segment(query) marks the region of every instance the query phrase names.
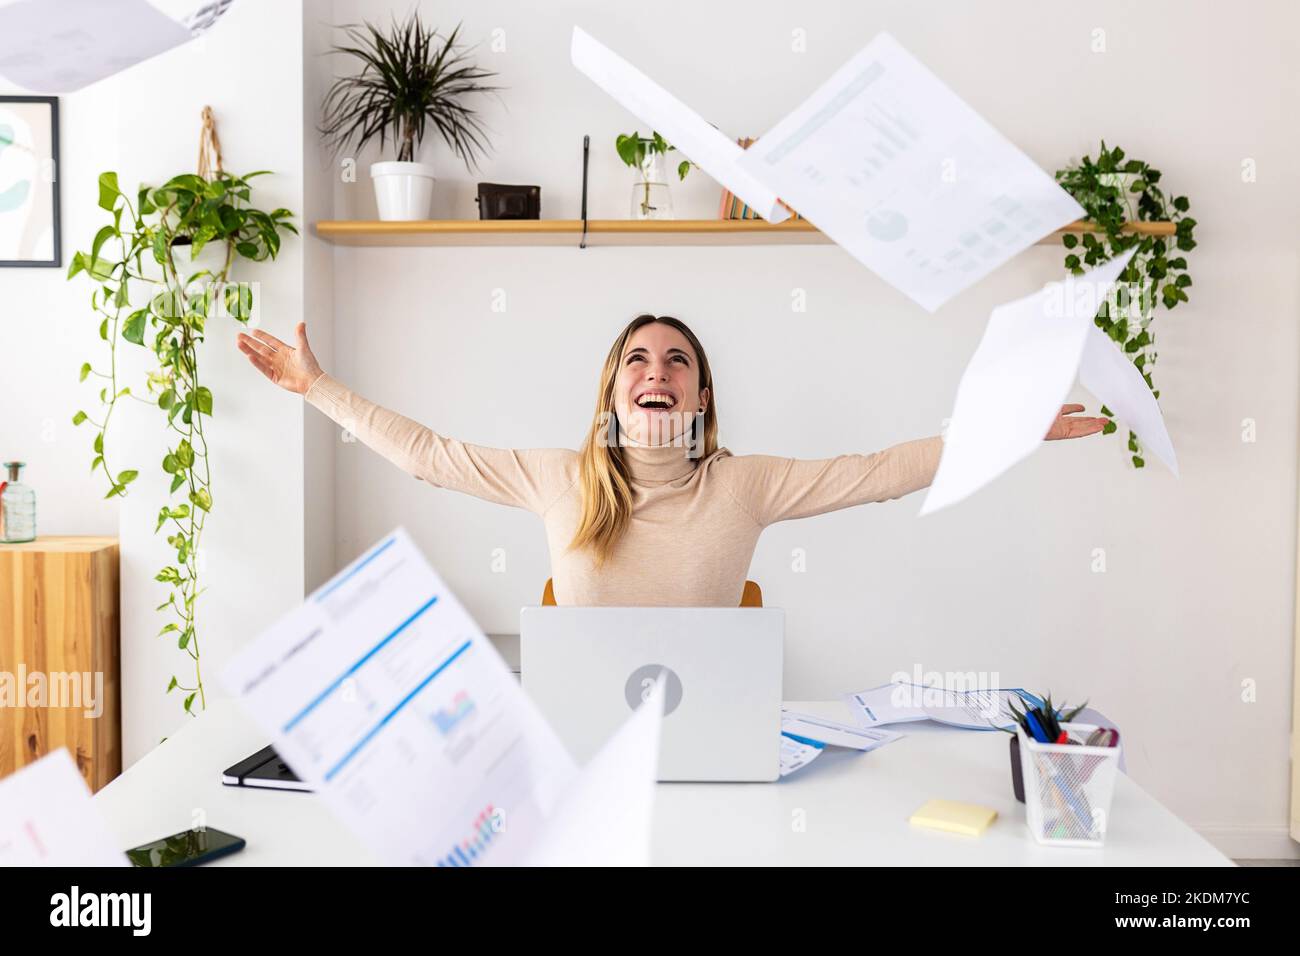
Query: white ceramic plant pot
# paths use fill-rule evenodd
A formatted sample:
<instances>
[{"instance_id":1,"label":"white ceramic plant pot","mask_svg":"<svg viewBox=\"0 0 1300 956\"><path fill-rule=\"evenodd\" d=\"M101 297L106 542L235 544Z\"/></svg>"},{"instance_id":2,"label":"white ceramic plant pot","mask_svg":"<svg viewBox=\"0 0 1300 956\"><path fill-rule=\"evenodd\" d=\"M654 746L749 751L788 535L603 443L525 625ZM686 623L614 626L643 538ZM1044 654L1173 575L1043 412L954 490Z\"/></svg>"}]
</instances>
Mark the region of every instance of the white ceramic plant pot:
<instances>
[{"instance_id":1,"label":"white ceramic plant pot","mask_svg":"<svg viewBox=\"0 0 1300 956\"><path fill-rule=\"evenodd\" d=\"M432 166L424 163L394 161L371 164L370 171L374 185L379 218L386 221L407 221L428 219L434 179L434 170Z\"/></svg>"}]
</instances>

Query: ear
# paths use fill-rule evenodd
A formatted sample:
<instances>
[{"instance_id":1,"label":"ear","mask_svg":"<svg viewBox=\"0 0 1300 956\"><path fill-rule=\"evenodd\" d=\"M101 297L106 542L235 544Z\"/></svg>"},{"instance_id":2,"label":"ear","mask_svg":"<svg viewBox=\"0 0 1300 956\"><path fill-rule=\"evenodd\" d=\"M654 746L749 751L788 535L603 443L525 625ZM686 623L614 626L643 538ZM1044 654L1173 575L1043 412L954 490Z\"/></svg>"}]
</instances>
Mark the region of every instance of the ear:
<instances>
[{"instance_id":1,"label":"ear","mask_svg":"<svg viewBox=\"0 0 1300 956\"><path fill-rule=\"evenodd\" d=\"M707 387L701 390L698 404L705 407L706 409L710 398L710 391Z\"/></svg>"}]
</instances>

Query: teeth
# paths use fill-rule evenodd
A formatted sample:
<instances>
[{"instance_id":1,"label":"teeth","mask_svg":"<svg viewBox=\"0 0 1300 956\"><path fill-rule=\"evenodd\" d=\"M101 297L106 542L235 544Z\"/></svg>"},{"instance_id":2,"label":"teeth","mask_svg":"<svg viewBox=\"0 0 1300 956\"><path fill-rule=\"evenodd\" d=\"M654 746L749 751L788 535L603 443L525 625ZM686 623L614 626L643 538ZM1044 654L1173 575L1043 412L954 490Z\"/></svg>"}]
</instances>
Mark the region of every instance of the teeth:
<instances>
[{"instance_id":1,"label":"teeth","mask_svg":"<svg viewBox=\"0 0 1300 956\"><path fill-rule=\"evenodd\" d=\"M665 393L646 393L637 400L637 404L642 407L645 407L646 403L653 401L659 401L671 407L675 402L672 396Z\"/></svg>"}]
</instances>

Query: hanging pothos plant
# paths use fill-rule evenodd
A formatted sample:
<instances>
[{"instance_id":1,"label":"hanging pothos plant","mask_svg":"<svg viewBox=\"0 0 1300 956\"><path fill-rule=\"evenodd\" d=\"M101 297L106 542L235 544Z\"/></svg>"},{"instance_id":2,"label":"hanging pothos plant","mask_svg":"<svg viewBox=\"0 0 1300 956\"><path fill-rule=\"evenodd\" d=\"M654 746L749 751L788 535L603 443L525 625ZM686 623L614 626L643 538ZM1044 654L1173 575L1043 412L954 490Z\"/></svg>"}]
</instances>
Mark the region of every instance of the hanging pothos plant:
<instances>
[{"instance_id":1,"label":"hanging pothos plant","mask_svg":"<svg viewBox=\"0 0 1300 956\"><path fill-rule=\"evenodd\" d=\"M72 424L91 423L95 428L91 468L108 482L107 498L126 494L139 472L133 468L119 469L107 434L118 402L128 398L158 407L171 440L160 466L170 479L170 499L159 511L155 533L169 525L168 543L175 549L176 562L161 569L155 579L172 587L167 599L156 609L169 617L159 636L171 635L194 662L193 682L172 677L167 689L184 691L184 709L191 714L197 697L200 709L206 707L196 621L196 601L202 592L198 557L206 518L213 508L212 477L203 421L215 410L213 394L200 378L200 350L208 320L223 312L242 324L249 320L253 303L253 286L229 281L236 259L262 261L279 253L282 231L297 233L287 208L266 213L250 206L250 179L266 171L235 176L219 170L209 178L193 174L178 175L157 188L140 187L134 201L120 189L116 172L104 172L99 178L99 205L112 219L96 233L89 251L75 254L67 278L83 273L95 283L90 305L100 318L99 335L108 345L103 362L82 364L79 377L102 379L99 415L77 411ZM158 364L148 375L143 397L123 382L118 360L119 342L150 348ZM221 249L221 265L189 273L178 249L189 246L189 263L208 245Z\"/></svg>"},{"instance_id":2,"label":"hanging pothos plant","mask_svg":"<svg viewBox=\"0 0 1300 956\"><path fill-rule=\"evenodd\" d=\"M1127 293L1101 305L1094 322L1130 356L1157 400L1161 394L1153 383L1152 370L1157 356L1151 324L1158 304L1170 310L1189 299L1187 290L1192 284L1185 257L1170 253L1191 251L1196 244L1192 234L1197 221L1186 214L1191 206L1186 196L1167 196L1159 185L1162 173L1141 160L1127 159L1119 146L1108 150L1103 140L1096 161L1086 155L1080 163L1056 172L1056 180L1087 211L1087 218L1098 225L1101 232L1068 233L1062 238L1067 251L1064 264L1075 276L1136 246L1136 251L1119 280ZM1174 222L1174 236L1169 237L1122 231L1126 222ZM1128 446L1134 467L1145 467L1142 450L1136 434L1129 431ZM1113 420L1102 429L1106 435L1117 430ZM1103 405L1100 413L1110 417L1113 413Z\"/></svg>"}]
</instances>

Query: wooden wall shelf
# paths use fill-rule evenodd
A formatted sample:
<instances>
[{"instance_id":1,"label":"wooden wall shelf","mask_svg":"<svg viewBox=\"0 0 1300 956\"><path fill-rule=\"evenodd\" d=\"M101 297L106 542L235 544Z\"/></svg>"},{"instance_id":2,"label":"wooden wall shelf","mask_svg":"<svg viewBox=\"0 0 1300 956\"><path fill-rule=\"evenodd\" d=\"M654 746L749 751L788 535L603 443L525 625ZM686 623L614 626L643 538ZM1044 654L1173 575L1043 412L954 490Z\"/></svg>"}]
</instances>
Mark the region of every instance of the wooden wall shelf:
<instances>
[{"instance_id":1,"label":"wooden wall shelf","mask_svg":"<svg viewBox=\"0 0 1300 956\"><path fill-rule=\"evenodd\" d=\"M351 246L577 246L582 237L583 220L542 219L535 220L318 221L313 225L317 235L333 244ZM757 220L587 220L587 245L592 246L716 246L830 244L830 240L808 221L790 220L776 225ZM1147 235L1174 236L1174 222L1136 222L1125 225L1125 231ZM1064 232L1100 231L1094 223L1079 221L1043 239L1043 243L1057 241Z\"/></svg>"}]
</instances>

